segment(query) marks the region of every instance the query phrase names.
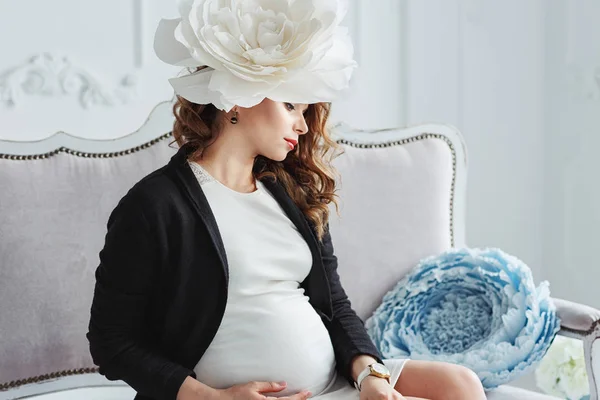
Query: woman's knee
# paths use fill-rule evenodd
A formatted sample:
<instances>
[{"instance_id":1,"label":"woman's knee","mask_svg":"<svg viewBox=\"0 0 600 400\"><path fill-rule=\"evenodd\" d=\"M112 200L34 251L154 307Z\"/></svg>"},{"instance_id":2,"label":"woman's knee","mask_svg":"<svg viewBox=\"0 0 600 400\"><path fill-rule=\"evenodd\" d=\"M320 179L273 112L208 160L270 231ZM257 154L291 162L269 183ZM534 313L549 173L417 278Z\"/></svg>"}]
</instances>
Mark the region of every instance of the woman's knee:
<instances>
[{"instance_id":1,"label":"woman's knee","mask_svg":"<svg viewBox=\"0 0 600 400\"><path fill-rule=\"evenodd\" d=\"M470 369L459 365L451 365L449 373L450 377L446 395L448 400L485 400L486 396L480 380L476 373Z\"/></svg>"},{"instance_id":2,"label":"woman's knee","mask_svg":"<svg viewBox=\"0 0 600 400\"><path fill-rule=\"evenodd\" d=\"M432 361L410 360L405 366L396 384L396 388L402 395L425 398L435 400L485 400L485 393L478 377L473 371L465 367L455 364L444 362Z\"/></svg>"}]
</instances>

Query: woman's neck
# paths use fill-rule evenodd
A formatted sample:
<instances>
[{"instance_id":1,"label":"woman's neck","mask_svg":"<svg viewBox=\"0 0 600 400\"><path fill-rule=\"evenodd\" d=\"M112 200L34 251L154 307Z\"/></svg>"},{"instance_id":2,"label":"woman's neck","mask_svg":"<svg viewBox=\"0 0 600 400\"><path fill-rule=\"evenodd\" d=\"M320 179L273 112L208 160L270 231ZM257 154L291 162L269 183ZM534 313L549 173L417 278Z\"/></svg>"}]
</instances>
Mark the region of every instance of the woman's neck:
<instances>
[{"instance_id":1,"label":"woman's neck","mask_svg":"<svg viewBox=\"0 0 600 400\"><path fill-rule=\"evenodd\" d=\"M205 154L200 158L193 160L208 172L211 176L222 184L235 191L243 193L249 193L257 190L256 181L252 173L252 164L243 163L232 157L226 159L212 158Z\"/></svg>"}]
</instances>

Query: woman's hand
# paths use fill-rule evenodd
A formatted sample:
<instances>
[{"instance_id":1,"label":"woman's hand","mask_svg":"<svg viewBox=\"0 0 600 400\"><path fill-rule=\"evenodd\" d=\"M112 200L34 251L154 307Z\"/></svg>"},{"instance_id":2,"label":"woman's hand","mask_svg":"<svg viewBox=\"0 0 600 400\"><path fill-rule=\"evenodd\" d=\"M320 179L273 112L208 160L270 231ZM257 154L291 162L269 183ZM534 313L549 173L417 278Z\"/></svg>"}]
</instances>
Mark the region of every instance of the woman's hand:
<instances>
[{"instance_id":1,"label":"woman's hand","mask_svg":"<svg viewBox=\"0 0 600 400\"><path fill-rule=\"evenodd\" d=\"M384 379L373 376L368 376L361 382L360 400L405 400L405 398L397 391Z\"/></svg>"},{"instance_id":2,"label":"woman's hand","mask_svg":"<svg viewBox=\"0 0 600 400\"><path fill-rule=\"evenodd\" d=\"M276 400L305 400L312 395L307 390L288 397L281 397L277 398L268 396L269 393L274 393L282 391L286 388L286 383L264 382L251 382L246 384L236 385L230 388L226 389L217 390L217 395L214 400Z\"/></svg>"}]
</instances>

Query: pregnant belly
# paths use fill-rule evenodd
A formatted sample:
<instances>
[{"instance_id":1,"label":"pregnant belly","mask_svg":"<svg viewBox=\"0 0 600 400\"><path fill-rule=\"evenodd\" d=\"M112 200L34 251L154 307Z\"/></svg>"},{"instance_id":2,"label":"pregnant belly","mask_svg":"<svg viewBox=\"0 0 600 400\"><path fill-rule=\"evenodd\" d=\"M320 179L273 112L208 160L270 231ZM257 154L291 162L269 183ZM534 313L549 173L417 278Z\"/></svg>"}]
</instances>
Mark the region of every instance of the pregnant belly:
<instances>
[{"instance_id":1,"label":"pregnant belly","mask_svg":"<svg viewBox=\"0 0 600 400\"><path fill-rule=\"evenodd\" d=\"M308 302L308 298L303 295L286 296L285 299L272 295L264 295L241 299L229 299L223 320L213 341L194 369L199 381L215 388L224 388L253 381L287 381L287 389L272 395L279 397L309 389L314 394L320 393L335 376L335 358L329 334L320 317Z\"/></svg>"}]
</instances>

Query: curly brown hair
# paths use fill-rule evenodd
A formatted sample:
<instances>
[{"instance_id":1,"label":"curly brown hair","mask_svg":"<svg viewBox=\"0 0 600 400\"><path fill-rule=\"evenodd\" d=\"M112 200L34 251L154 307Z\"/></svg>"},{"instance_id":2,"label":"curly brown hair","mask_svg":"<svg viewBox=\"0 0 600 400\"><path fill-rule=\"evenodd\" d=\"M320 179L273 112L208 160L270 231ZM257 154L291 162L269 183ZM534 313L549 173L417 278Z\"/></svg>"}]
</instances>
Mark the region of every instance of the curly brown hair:
<instances>
[{"instance_id":1,"label":"curly brown hair","mask_svg":"<svg viewBox=\"0 0 600 400\"><path fill-rule=\"evenodd\" d=\"M339 208L337 200L335 175L338 173L332 165L332 160L343 153L342 147L329 137L326 126L330 111L330 103L317 103L309 105L305 113L305 118L309 132L299 137L299 145L281 162L271 160L261 155L256 157L253 168L253 174L256 179L271 177L282 184L288 194L303 213L317 235L318 240L322 240L327 229L329 218L328 204L333 202L339 215ZM173 108L175 119L172 135L180 147L188 143L194 147L187 159L196 160L201 156L203 150L213 142L220 130L224 119L221 111L212 104L196 104L178 96Z\"/></svg>"}]
</instances>

